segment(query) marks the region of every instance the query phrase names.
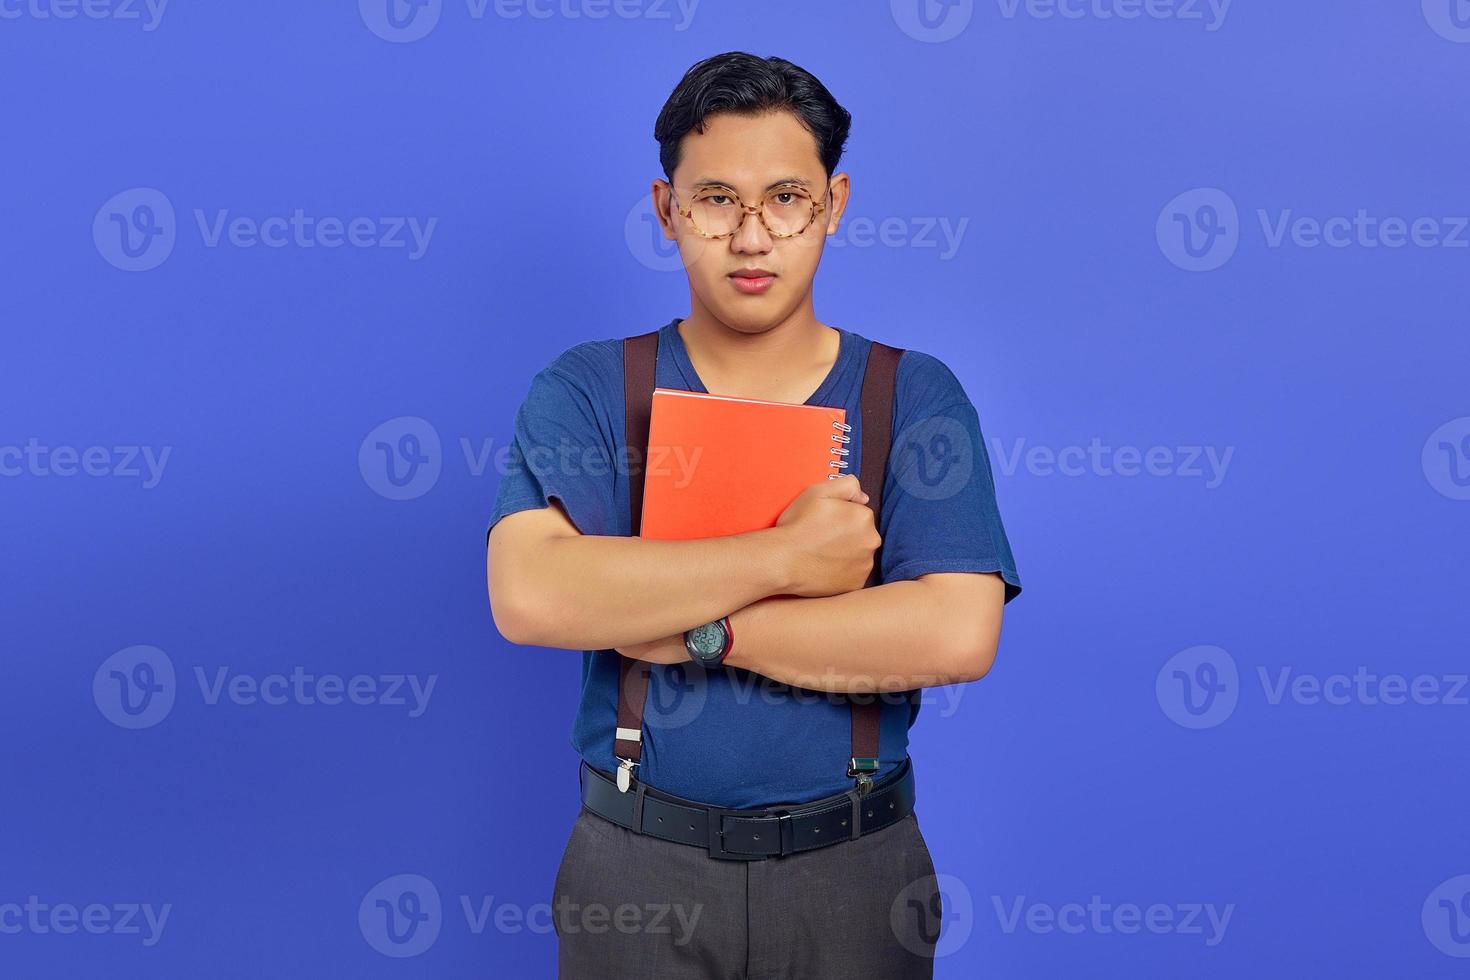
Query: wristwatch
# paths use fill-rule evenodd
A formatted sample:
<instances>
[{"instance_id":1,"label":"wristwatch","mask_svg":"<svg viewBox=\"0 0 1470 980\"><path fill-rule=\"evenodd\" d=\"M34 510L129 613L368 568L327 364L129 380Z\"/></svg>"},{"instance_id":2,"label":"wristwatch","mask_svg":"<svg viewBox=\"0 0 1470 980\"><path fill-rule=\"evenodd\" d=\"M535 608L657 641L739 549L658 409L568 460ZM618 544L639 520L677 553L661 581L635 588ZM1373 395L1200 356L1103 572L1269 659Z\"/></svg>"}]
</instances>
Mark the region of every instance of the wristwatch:
<instances>
[{"instance_id":1,"label":"wristwatch","mask_svg":"<svg viewBox=\"0 0 1470 980\"><path fill-rule=\"evenodd\" d=\"M685 646L691 660L709 670L721 666L733 646L733 635L728 615L718 620L687 630L684 634Z\"/></svg>"}]
</instances>

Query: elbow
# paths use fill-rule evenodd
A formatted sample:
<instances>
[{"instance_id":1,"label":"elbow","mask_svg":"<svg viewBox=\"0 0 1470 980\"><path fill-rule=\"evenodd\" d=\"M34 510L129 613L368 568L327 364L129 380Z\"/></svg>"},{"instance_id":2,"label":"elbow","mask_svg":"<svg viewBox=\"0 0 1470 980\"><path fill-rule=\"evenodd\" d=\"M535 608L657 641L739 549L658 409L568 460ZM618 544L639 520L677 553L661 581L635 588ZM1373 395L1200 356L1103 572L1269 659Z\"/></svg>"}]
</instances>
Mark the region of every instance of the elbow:
<instances>
[{"instance_id":1,"label":"elbow","mask_svg":"<svg viewBox=\"0 0 1470 980\"><path fill-rule=\"evenodd\" d=\"M543 645L544 636L539 616L530 597L522 590L514 590L503 583L499 584L491 582L489 594L492 618L496 628L503 638L511 644L520 646Z\"/></svg>"},{"instance_id":2,"label":"elbow","mask_svg":"<svg viewBox=\"0 0 1470 980\"><path fill-rule=\"evenodd\" d=\"M987 675L994 664L998 646L999 636L998 628L984 627L976 631L956 631L956 635L951 638L951 648L947 651L946 662L949 676L955 678L949 683L966 683L979 680Z\"/></svg>"}]
</instances>

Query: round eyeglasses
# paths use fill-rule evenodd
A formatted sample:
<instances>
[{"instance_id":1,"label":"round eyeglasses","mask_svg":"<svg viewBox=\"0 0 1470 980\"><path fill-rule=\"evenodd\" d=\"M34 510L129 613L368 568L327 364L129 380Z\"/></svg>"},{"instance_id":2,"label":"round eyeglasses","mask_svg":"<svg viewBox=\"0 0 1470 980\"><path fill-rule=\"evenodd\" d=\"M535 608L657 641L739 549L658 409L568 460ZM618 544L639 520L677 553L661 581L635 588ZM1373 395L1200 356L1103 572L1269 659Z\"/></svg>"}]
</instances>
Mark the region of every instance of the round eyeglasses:
<instances>
[{"instance_id":1,"label":"round eyeglasses","mask_svg":"<svg viewBox=\"0 0 1470 980\"><path fill-rule=\"evenodd\" d=\"M741 228L748 214L756 214L772 238L788 238L798 236L810 227L825 207L825 199L818 203L803 187L788 184L776 186L766 192L760 205L745 205L733 190L719 186L705 186L696 191L687 208L680 208L675 197L674 202L675 211L690 221L696 233L707 239L721 239L731 236Z\"/></svg>"}]
</instances>

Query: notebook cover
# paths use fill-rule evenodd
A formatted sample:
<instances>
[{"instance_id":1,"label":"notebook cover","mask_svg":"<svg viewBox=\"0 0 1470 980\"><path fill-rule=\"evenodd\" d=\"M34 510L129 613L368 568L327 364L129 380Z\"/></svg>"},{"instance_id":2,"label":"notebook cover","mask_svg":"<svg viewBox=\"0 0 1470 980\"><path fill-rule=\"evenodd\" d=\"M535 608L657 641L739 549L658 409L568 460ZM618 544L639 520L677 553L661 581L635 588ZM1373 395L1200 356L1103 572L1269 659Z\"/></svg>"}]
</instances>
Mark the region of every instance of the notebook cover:
<instances>
[{"instance_id":1,"label":"notebook cover","mask_svg":"<svg viewBox=\"0 0 1470 980\"><path fill-rule=\"evenodd\" d=\"M775 526L778 517L808 486L841 471L830 462L846 458L831 452L846 445L832 439L843 432L832 423L845 421L845 409L787 403L654 388L640 536L653 539L676 540L729 535Z\"/></svg>"}]
</instances>

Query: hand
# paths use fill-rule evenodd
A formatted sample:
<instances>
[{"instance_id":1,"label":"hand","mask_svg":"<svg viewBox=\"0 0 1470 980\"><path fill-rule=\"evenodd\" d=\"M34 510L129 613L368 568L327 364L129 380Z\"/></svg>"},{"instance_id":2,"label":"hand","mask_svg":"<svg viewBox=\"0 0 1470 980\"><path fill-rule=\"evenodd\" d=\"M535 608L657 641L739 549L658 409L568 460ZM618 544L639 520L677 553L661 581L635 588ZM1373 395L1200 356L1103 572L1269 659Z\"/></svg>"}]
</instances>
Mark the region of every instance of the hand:
<instances>
[{"instance_id":1,"label":"hand","mask_svg":"<svg viewBox=\"0 0 1470 980\"><path fill-rule=\"evenodd\" d=\"M846 473L839 478L819 481L806 489L778 518L776 529L782 533L783 549L792 570L791 594L806 597L828 596L853 591L864 586L872 568L875 550L882 544L873 513L856 477Z\"/></svg>"},{"instance_id":2,"label":"hand","mask_svg":"<svg viewBox=\"0 0 1470 980\"><path fill-rule=\"evenodd\" d=\"M684 637L681 633L674 636L617 647L618 652L631 659L645 661L657 664L675 664L689 661L689 657L684 641Z\"/></svg>"}]
</instances>

